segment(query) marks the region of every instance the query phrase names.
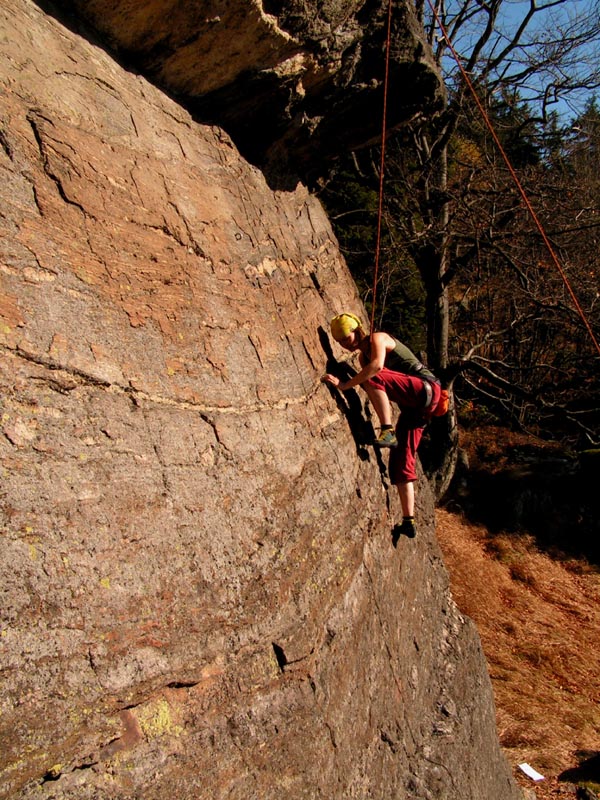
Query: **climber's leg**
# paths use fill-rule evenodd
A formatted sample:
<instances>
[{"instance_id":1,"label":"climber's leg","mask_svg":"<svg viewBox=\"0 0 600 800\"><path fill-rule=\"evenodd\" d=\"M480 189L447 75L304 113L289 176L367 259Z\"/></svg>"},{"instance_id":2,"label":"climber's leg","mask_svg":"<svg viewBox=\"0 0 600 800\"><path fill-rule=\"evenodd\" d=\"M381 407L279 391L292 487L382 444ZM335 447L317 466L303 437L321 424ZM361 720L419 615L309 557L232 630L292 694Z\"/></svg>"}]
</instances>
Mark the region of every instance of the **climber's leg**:
<instances>
[{"instance_id":1,"label":"climber's leg","mask_svg":"<svg viewBox=\"0 0 600 800\"><path fill-rule=\"evenodd\" d=\"M367 382L365 385L366 392L378 418L381 426L392 426L392 409L390 401L387 394L384 390L375 387L374 385Z\"/></svg>"},{"instance_id":2,"label":"climber's leg","mask_svg":"<svg viewBox=\"0 0 600 800\"><path fill-rule=\"evenodd\" d=\"M397 489L399 496L402 510L403 518L410 517L414 518L414 500L415 496L414 491L414 481L408 481L406 482L400 482L396 484Z\"/></svg>"},{"instance_id":3,"label":"climber's leg","mask_svg":"<svg viewBox=\"0 0 600 800\"><path fill-rule=\"evenodd\" d=\"M416 528L414 519L416 470L416 453L424 431L424 425L422 419L412 411L407 408L401 415L396 428L396 434L398 441L398 446L391 452L389 464L390 480L397 488L403 515L402 523L395 526L392 532L392 540L395 547L401 534L413 539L416 534Z\"/></svg>"}]
</instances>

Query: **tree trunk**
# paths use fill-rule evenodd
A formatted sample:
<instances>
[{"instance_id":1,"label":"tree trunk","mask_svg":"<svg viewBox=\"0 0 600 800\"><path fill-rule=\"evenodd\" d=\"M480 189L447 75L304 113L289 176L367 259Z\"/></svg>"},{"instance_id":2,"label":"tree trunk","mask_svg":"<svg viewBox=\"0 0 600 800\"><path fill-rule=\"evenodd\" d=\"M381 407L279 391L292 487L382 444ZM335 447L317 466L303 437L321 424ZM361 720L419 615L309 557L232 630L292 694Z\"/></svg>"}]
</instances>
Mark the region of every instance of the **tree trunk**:
<instances>
[{"instance_id":1,"label":"tree trunk","mask_svg":"<svg viewBox=\"0 0 600 800\"><path fill-rule=\"evenodd\" d=\"M445 199L435 212L434 229L439 232L434 245L436 252L431 264L420 265L421 274L428 273L428 279L424 278L427 295L426 299L428 336L428 353L434 367L440 372L446 369L448 361L449 312L446 274L448 267L448 247L449 203ZM447 197L447 147L443 147L436 165L435 186L437 196L443 198Z\"/></svg>"},{"instance_id":2,"label":"tree trunk","mask_svg":"<svg viewBox=\"0 0 600 800\"><path fill-rule=\"evenodd\" d=\"M448 365L449 307L446 274L448 267L448 243L449 203L444 199L435 213L434 229L440 233L427 248L423 249L416 260L426 291L427 350L429 366L441 378L444 388L450 392L450 402L447 414L438 418L433 418L428 428L428 435L420 450L422 465L434 491L436 501L441 500L453 478L458 456L458 427L451 382L444 380ZM442 198L447 197L447 148L443 147L436 166L435 183L436 196Z\"/></svg>"}]
</instances>

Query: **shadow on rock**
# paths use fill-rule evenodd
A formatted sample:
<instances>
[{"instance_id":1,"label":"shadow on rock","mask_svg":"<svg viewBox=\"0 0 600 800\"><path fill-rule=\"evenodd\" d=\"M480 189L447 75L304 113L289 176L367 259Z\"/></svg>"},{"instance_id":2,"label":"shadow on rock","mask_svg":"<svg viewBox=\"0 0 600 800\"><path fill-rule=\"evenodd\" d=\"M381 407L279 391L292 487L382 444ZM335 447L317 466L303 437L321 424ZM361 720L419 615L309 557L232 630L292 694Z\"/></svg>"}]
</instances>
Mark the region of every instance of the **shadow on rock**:
<instances>
[{"instance_id":1,"label":"shadow on rock","mask_svg":"<svg viewBox=\"0 0 600 800\"><path fill-rule=\"evenodd\" d=\"M347 420L351 433L356 445L358 457L364 461L369 460L371 453L370 447L375 437L375 433L372 423L365 417L363 405L358 391L353 389L345 392L340 391L329 384L324 384L334 399L339 410ZM347 381L356 374L355 370L346 362L337 361L334 357L329 338L325 330L319 326L318 333L326 359L325 371L337 377L342 381ZM377 449L373 449L381 474L386 474L386 467L380 453Z\"/></svg>"}]
</instances>

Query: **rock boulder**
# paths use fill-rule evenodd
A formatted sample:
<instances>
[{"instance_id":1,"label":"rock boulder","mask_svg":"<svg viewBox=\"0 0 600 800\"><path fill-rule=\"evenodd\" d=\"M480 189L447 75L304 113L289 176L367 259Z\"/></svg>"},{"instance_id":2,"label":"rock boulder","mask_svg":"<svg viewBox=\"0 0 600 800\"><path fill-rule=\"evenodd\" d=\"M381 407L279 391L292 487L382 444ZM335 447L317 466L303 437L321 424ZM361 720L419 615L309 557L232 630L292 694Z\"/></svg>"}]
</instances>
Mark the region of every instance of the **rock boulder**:
<instances>
[{"instance_id":1,"label":"rock boulder","mask_svg":"<svg viewBox=\"0 0 600 800\"><path fill-rule=\"evenodd\" d=\"M302 185L288 192L270 190L261 172L246 162L221 128L199 125L171 99L29 0L5 0L0 11L0 228L0 527L0 797L22 800L277 798L443 798L447 800L516 800L518 794L498 745L490 686L476 631L453 604L433 529L433 501L424 481L419 487L420 536L391 545L390 528L398 510L381 462L365 444L371 421L357 393L341 398L318 381L328 360L340 358L322 327L338 309L360 304L322 208Z\"/></svg>"}]
</instances>

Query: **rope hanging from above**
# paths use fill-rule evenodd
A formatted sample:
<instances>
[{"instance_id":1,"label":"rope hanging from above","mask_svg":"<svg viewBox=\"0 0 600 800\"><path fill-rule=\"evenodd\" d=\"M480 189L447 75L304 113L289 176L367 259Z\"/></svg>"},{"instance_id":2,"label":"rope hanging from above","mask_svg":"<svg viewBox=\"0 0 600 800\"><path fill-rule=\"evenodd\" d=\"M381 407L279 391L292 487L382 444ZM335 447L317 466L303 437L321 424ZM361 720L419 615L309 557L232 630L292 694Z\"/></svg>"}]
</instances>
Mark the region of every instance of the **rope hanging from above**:
<instances>
[{"instance_id":1,"label":"rope hanging from above","mask_svg":"<svg viewBox=\"0 0 600 800\"><path fill-rule=\"evenodd\" d=\"M387 117L387 104L389 80L390 47L391 39L392 0L388 0L385 69L383 88L383 103L381 149L379 184L379 192L375 257L373 276L372 303L370 326L370 336L374 331L374 324L381 244L381 234L383 210L385 160L386 129Z\"/></svg>"}]
</instances>

